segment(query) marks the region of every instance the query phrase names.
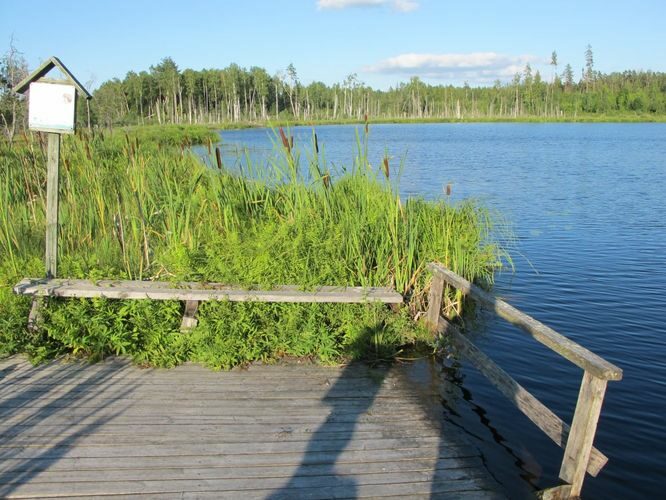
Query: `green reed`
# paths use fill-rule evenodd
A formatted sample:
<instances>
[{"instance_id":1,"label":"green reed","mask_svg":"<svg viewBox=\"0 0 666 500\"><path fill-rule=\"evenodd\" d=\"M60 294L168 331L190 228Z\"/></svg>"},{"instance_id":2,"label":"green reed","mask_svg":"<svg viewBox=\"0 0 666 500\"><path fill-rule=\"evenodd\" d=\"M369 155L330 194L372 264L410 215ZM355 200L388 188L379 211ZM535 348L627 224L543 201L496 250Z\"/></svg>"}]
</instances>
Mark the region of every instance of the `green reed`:
<instances>
[{"instance_id":1,"label":"green reed","mask_svg":"<svg viewBox=\"0 0 666 500\"><path fill-rule=\"evenodd\" d=\"M30 336L24 329L27 300L8 293L12 284L25 275L43 274L45 207L45 147L36 134L13 146L0 143L0 249L4 257L0 266L0 311L8 315L0 325L0 354L23 350L38 358L63 352L75 352L97 357L110 353L127 354L146 364L172 365L191 358L221 368L255 359L271 359L283 355L314 356L329 362L345 356L388 356L427 334L409 320L424 308L430 278L424 266L435 259L471 280L490 282L506 254L492 238L489 212L475 203L400 197L388 160L375 168L368 162L368 132L359 132L357 153L348 170L337 172L326 163L324 150L313 131L312 143L305 149L280 129L275 136L276 154L263 164L253 164L248 157L242 174L205 167L185 146L195 141L171 128L163 139L158 132L120 131L64 137L60 175L60 275L75 278L115 278L209 281L249 286L298 285L392 286L408 299L400 313L372 305L204 304L200 310L200 325L186 338L178 333L180 304L136 301L51 300L46 308L43 334ZM213 140L208 136L196 137L196 141Z\"/></svg>"}]
</instances>

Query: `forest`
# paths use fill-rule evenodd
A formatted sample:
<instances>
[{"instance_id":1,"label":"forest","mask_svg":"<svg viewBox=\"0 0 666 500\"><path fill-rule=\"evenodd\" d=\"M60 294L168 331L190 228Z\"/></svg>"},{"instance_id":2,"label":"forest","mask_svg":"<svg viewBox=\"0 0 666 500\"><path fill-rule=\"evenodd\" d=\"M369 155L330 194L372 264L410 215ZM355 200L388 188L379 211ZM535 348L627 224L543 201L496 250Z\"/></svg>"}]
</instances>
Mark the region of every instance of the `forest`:
<instances>
[{"instance_id":1,"label":"forest","mask_svg":"<svg viewBox=\"0 0 666 500\"><path fill-rule=\"evenodd\" d=\"M630 70L603 74L595 69L592 49L589 45L585 52L585 64L578 79L569 63L560 70L556 51L552 53L548 76L533 70L529 64L509 82L498 81L489 86L430 84L415 76L386 90L374 89L363 83L356 74L350 74L340 83L330 85L317 81L306 84L300 81L296 68L291 64L284 70L271 75L266 69L254 66L247 68L232 64L223 69L181 70L172 58L167 57L143 72L127 72L124 78L105 81L94 90L94 100L78 105L78 120L82 125L107 127L146 124L252 124L284 121L301 122L338 122L360 120L366 117L373 121L412 120L472 121L477 120L539 120L554 121L599 120L663 120L666 113L666 73ZM11 93L11 86L27 73L27 64L13 47L0 62L0 112L5 135L12 135L25 124L25 103Z\"/></svg>"}]
</instances>

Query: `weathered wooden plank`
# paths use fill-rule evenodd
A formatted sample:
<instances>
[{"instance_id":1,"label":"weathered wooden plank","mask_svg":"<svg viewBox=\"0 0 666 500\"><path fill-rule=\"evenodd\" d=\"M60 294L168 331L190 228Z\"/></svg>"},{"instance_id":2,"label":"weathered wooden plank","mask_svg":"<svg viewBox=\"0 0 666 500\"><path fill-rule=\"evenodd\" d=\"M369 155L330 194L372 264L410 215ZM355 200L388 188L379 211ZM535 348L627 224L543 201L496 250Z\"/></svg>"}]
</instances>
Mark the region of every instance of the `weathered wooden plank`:
<instances>
[{"instance_id":1,"label":"weathered wooden plank","mask_svg":"<svg viewBox=\"0 0 666 500\"><path fill-rule=\"evenodd\" d=\"M330 395L346 394L350 395L375 394L389 397L400 398L402 394L414 395L409 391L390 380L382 381L380 386L375 382L362 379L338 379L333 386L329 380L316 380L309 383L305 380L301 385L299 378L292 379L290 383L280 377L272 386L276 390L268 392L266 385L266 380L249 377L248 382L223 378L218 381L184 381L178 384L189 394L199 396L243 392L274 394L277 398L284 392L289 393L295 386L299 388L297 392L305 394L310 392L321 395L321 391L330 388ZM104 381L82 379L77 382L69 380L54 382L47 377L34 384L22 381L14 383L8 382L3 384L0 389L0 398L19 393L28 397L52 396L64 394L86 394L98 388L104 387L106 383L114 383L113 390L116 391L122 388L131 388L136 393L143 393L155 395L170 394L173 381L146 381L146 383L139 383L120 378L109 378Z\"/></svg>"},{"instance_id":2,"label":"weathered wooden plank","mask_svg":"<svg viewBox=\"0 0 666 500\"><path fill-rule=\"evenodd\" d=\"M467 446L448 446L444 447L425 447L402 449L350 450L317 452L294 452L224 455L220 454L206 455L171 455L120 457L45 457L39 456L28 459L11 457L4 458L0 463L0 472L9 473L27 468L32 471L64 471L154 468L220 467L277 466L299 464L304 466L326 464L351 464L356 465L377 462L418 460L468 459L481 456L478 449Z\"/></svg>"},{"instance_id":3,"label":"weathered wooden plank","mask_svg":"<svg viewBox=\"0 0 666 500\"><path fill-rule=\"evenodd\" d=\"M362 486L370 487L369 491L376 490L376 486L388 492L393 485L421 484L421 491L429 489L433 480L437 479L437 484L441 491L466 491L483 489L484 483L476 477L480 474L473 470L463 472L455 470L439 471L438 478L432 473L418 472L414 473L364 474L349 476L340 476L334 475L313 477L307 476L297 476L290 479L283 478L211 479L156 481L110 482L104 481L45 484L41 483L28 483L12 487L12 496L18 497L33 496L45 497L52 496L107 495L121 495L144 494L160 495L164 493L189 492L195 494L201 491L234 491L240 496L244 496L244 492L255 490L272 490L276 492L275 498L300 498L313 498L303 490L310 489L315 498L353 498L358 488ZM280 488L287 488L283 493ZM321 495L327 490L326 496Z\"/></svg>"},{"instance_id":4,"label":"weathered wooden plank","mask_svg":"<svg viewBox=\"0 0 666 500\"><path fill-rule=\"evenodd\" d=\"M202 387L195 384L183 384L183 389L188 389L178 401L195 400L202 404L206 403L203 399L207 396L214 397L224 395L227 400L244 400L250 398L260 400L288 399L311 400L351 399L366 400L367 398L416 401L420 400L421 395L388 385L364 385L360 387L350 383L331 386L323 384L291 390L286 384L280 383L272 390L264 384L254 383L244 388L238 384L230 384L217 387L211 384L207 387ZM109 389L96 393L95 389L101 387L100 384L80 386L75 384L67 386L50 385L39 388L28 386L17 388L8 387L0 393L0 405L8 398L15 402L25 400L35 402L44 402L55 399L68 400L78 400L84 396L106 399L113 398L122 388L132 392L127 397L141 396L141 402L169 400L174 396L166 384L152 385L118 383L109 394Z\"/></svg>"},{"instance_id":5,"label":"weathered wooden plank","mask_svg":"<svg viewBox=\"0 0 666 500\"><path fill-rule=\"evenodd\" d=\"M325 500L335 498L369 498L373 499L400 498L437 500L441 499L452 500L487 499L506 498L496 491L480 488L476 486L468 490L452 491L444 482L430 485L426 483L405 483L389 485L354 485L353 489L347 488L317 488L281 489L278 494L271 490L257 490L243 491L242 496L244 500L264 500L268 498L278 500L282 499L287 500L297 499L302 500ZM238 498L239 492L198 492L179 495L174 495L173 499L202 499L213 498L223 500Z\"/></svg>"},{"instance_id":6,"label":"weathered wooden plank","mask_svg":"<svg viewBox=\"0 0 666 500\"><path fill-rule=\"evenodd\" d=\"M152 444L139 447L127 445L110 446L96 445L88 446L66 445L30 446L3 444L0 449L15 458L24 459L58 457L81 458L157 456L172 455L223 455L283 453L324 452L350 450L382 450L393 449L397 450L432 446L436 449L439 445L439 438L427 437L394 439L389 438L366 441L362 440L328 441L317 442L279 441L260 443L188 443L174 445L168 444Z\"/></svg>"},{"instance_id":7,"label":"weathered wooden plank","mask_svg":"<svg viewBox=\"0 0 666 500\"><path fill-rule=\"evenodd\" d=\"M540 500L568 500L571 496L571 485L567 484L538 491L535 496Z\"/></svg>"},{"instance_id":8,"label":"weathered wooden plank","mask_svg":"<svg viewBox=\"0 0 666 500\"><path fill-rule=\"evenodd\" d=\"M343 488L280 489L280 497L271 489L259 490L261 489L246 490L241 493L237 491L209 491L160 493L159 500L184 500L195 499L236 500L242 496L243 500L265 500L269 498L277 498L309 500L326 500L334 498L363 498L374 499L397 498L408 498L416 500L431 500L435 499L458 500L479 500L506 498L496 491L484 489L473 489L466 491L449 492L445 486L433 485L430 489L426 483L405 483L393 485L359 485L354 487L353 494ZM153 499L156 495L148 494L134 494L130 496L117 495L113 498ZM79 495L76 500L99 500L101 496Z\"/></svg>"},{"instance_id":9,"label":"weathered wooden plank","mask_svg":"<svg viewBox=\"0 0 666 500\"><path fill-rule=\"evenodd\" d=\"M60 134L56 133L48 133L47 174L47 197L46 220L46 251L45 258L47 278L55 278L57 275L57 254L58 232L58 206L59 172Z\"/></svg>"},{"instance_id":10,"label":"weathered wooden plank","mask_svg":"<svg viewBox=\"0 0 666 500\"><path fill-rule=\"evenodd\" d=\"M431 263L428 267L433 273L441 275L445 281L459 289L465 294L469 295L483 305L493 310L501 317L525 331L537 340L584 370L588 371L597 377L606 380L621 380L623 372L620 368L560 334L551 328L515 308L509 304L468 281L439 264Z\"/></svg>"},{"instance_id":11,"label":"weathered wooden plank","mask_svg":"<svg viewBox=\"0 0 666 500\"><path fill-rule=\"evenodd\" d=\"M128 445L141 446L145 445L214 443L221 444L265 443L272 440L283 442L311 442L324 441L334 443L343 441L347 442L352 434L355 440L367 441L384 439L389 435L394 439L405 440L409 439L436 438L440 437L440 431L433 429L387 429L376 431L359 431L349 427L340 431L314 430L308 433L294 433L286 429L282 431L273 433L257 432L246 434L238 434L230 431L211 434L181 434L175 435L170 429L163 435L134 433L122 434L81 434L81 428L78 433L66 430L59 435L43 436L25 435L4 435L0 437L0 445L13 447L28 446L38 446L43 447L56 446L70 438L78 447L87 446L109 446Z\"/></svg>"},{"instance_id":12,"label":"weathered wooden plank","mask_svg":"<svg viewBox=\"0 0 666 500\"><path fill-rule=\"evenodd\" d=\"M428 299L428 308L426 316L426 322L430 331L434 333L437 331L441 308L444 286L444 277L439 273L433 273L430 288Z\"/></svg>"},{"instance_id":13,"label":"weathered wooden plank","mask_svg":"<svg viewBox=\"0 0 666 500\"><path fill-rule=\"evenodd\" d=\"M310 291L304 291L292 286L279 287L273 290L250 290L228 287L217 284L202 284L199 288L187 287L179 288L177 283L168 288L161 285L148 287L144 281L138 286L133 282L114 282L106 286L87 280L52 280L24 279L14 287L14 293L28 295L79 298L138 299L195 301L215 300L237 302L251 301L262 302L319 303L360 303L369 302L392 303L403 303L403 297L392 289L375 287L344 287L322 286Z\"/></svg>"},{"instance_id":14,"label":"weathered wooden plank","mask_svg":"<svg viewBox=\"0 0 666 500\"><path fill-rule=\"evenodd\" d=\"M185 301L185 307L183 317L181 324L180 330L182 333L186 333L196 327L198 322L196 315L198 309L199 303L198 301Z\"/></svg>"},{"instance_id":15,"label":"weathered wooden plank","mask_svg":"<svg viewBox=\"0 0 666 500\"><path fill-rule=\"evenodd\" d=\"M355 431L352 427L339 431L321 431L314 430L308 433L294 433L287 430L273 433L253 433L245 435L234 434L229 431L217 434L189 434L175 435L172 430L166 430L168 434L160 436L155 434L143 435L138 433L116 434L76 434L70 431L63 432L60 436L36 436L26 435L1 437L4 443L11 443L12 447L26 446L41 447L45 448L56 445L70 439L78 446L108 446L131 445L139 446L167 444L171 445L208 443L225 444L263 443L273 440L284 442L314 442L318 441L337 442L344 440L348 441L352 433L354 439L365 441L385 439L389 435L396 439L407 439L434 438L439 437L440 433L432 429L425 430L421 429L386 429L378 431Z\"/></svg>"},{"instance_id":16,"label":"weathered wooden plank","mask_svg":"<svg viewBox=\"0 0 666 500\"><path fill-rule=\"evenodd\" d=\"M39 297L33 297L31 307L28 318L27 329L31 332L37 332L40 324L42 320L42 316L41 309L43 298Z\"/></svg>"},{"instance_id":17,"label":"weathered wooden plank","mask_svg":"<svg viewBox=\"0 0 666 500\"><path fill-rule=\"evenodd\" d=\"M289 478L296 474L300 476L312 476L331 475L331 464L316 464L302 465L295 456L293 464L269 466L250 466L239 467L235 465L230 466L221 461L220 465L203 467L199 466L159 468L127 467L118 469L104 468L53 471L49 470L39 471L39 475L32 479L31 483L64 483L97 481L100 477L100 472L103 472L105 481L148 481L181 479L228 479L251 478ZM482 469L482 460L478 457L460 459L456 458L439 459L433 457L426 459L356 463L343 463L335 465L335 474L341 476L376 473L411 472L427 472L474 468ZM24 469L14 469L10 472L0 473L0 484L16 484L22 482L21 473L32 472L28 464Z\"/></svg>"},{"instance_id":18,"label":"weathered wooden plank","mask_svg":"<svg viewBox=\"0 0 666 500\"><path fill-rule=\"evenodd\" d=\"M324 412L316 415L302 415L290 413L268 414L269 415L243 414L221 415L217 414L207 415L171 415L143 413L131 415L115 412L105 415L101 412L73 414L69 412L55 412L51 414L44 414L45 412L14 413L1 419L6 425L20 424L38 416L40 423L57 425L71 423L94 426L101 423L105 425L107 421L119 425L130 425L151 423L160 424L177 424L194 423L204 425L222 425L242 423L287 425L298 424L306 424L319 425L323 423L385 423L390 415L405 425L430 421L431 418L413 410L409 412L394 412L389 415L385 412L367 412L359 415L358 412L337 412L333 414Z\"/></svg>"},{"instance_id":19,"label":"weathered wooden plank","mask_svg":"<svg viewBox=\"0 0 666 500\"><path fill-rule=\"evenodd\" d=\"M481 351L454 326L440 316L440 332L448 334L462 354L471 361L474 365L489 381L495 387L538 427L560 447L565 448L570 431L570 427L540 401L530 393ZM592 476L596 476L606 464L609 459L595 447L588 465L588 471Z\"/></svg>"},{"instance_id":20,"label":"weathered wooden plank","mask_svg":"<svg viewBox=\"0 0 666 500\"><path fill-rule=\"evenodd\" d=\"M289 424L266 422L230 422L215 424L191 422L164 422L152 423L145 421L122 423L114 421L101 423L65 422L52 424L40 422L38 426L29 423L13 424L0 423L0 441L20 437L59 437L66 436L70 433L74 435L132 435L139 434L143 436L188 435L213 435L222 436L230 434L236 435L257 434L271 434L310 435L316 432L337 433L351 430L355 433L368 432L390 432L394 430L401 432L428 433L439 430L439 426L427 420L413 420L406 422L352 422L348 423L336 422L328 422L324 430L318 430L319 423L303 422L296 422Z\"/></svg>"},{"instance_id":21,"label":"weathered wooden plank","mask_svg":"<svg viewBox=\"0 0 666 500\"><path fill-rule=\"evenodd\" d=\"M314 412L336 410L356 411L370 408L366 398L337 398L329 400L313 399L257 399L250 397L225 401L179 400L166 401L162 399L158 400L136 401L129 395L112 396L108 398L97 397L92 393L89 398L83 401L75 399L68 401L63 398L51 400L0 401L0 415L15 409L32 410L47 408L51 411L57 411L63 409L82 411L103 408L107 410L115 410L124 408L131 405L131 410L148 411L154 411L168 403L173 414L196 412L203 410L225 414L230 411L242 410L253 411L274 411L277 405L281 408L276 412L291 411L310 411ZM385 400L374 401L372 405L373 411L383 410L408 411L418 405L418 399L407 401L389 399Z\"/></svg>"},{"instance_id":22,"label":"weathered wooden plank","mask_svg":"<svg viewBox=\"0 0 666 500\"><path fill-rule=\"evenodd\" d=\"M576 408L560 471L560 478L571 484L570 496L575 497L580 496L586 470L592 457L591 452L607 384L606 380L600 379L586 371L583 376Z\"/></svg>"}]
</instances>

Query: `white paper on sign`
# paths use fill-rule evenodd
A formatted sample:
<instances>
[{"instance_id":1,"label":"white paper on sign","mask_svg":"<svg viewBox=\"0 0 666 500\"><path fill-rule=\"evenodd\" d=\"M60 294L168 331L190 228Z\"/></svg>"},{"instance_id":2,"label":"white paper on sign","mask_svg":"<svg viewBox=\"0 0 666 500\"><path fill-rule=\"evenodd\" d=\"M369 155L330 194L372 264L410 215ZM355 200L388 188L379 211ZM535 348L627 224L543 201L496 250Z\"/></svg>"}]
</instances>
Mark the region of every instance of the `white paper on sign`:
<instances>
[{"instance_id":1,"label":"white paper on sign","mask_svg":"<svg viewBox=\"0 0 666 500\"><path fill-rule=\"evenodd\" d=\"M75 100L75 87L71 85L34 82L30 84L29 105L29 129L56 132L73 132L74 128Z\"/></svg>"}]
</instances>

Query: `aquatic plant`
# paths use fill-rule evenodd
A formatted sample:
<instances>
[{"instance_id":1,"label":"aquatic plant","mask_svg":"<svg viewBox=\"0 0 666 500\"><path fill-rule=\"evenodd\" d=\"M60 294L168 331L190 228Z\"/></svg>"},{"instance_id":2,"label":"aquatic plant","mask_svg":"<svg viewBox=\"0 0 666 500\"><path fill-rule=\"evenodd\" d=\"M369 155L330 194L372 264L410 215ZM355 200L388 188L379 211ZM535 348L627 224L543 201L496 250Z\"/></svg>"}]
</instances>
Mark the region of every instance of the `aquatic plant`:
<instances>
[{"instance_id":1,"label":"aquatic plant","mask_svg":"<svg viewBox=\"0 0 666 500\"><path fill-rule=\"evenodd\" d=\"M406 306L398 313L373 305L242 304L206 303L199 309L200 325L187 337L178 332L181 304L174 302L79 300L48 300L41 332L31 335L24 329L29 302L10 293L10 287L23 276L42 276L45 216L45 146L38 135L26 136L12 147L0 144L0 251L0 353L24 351L36 358L67 352L99 357L112 353L128 355L143 363L169 366L191 358L221 368L256 359L273 359L281 355L314 356L329 363L347 356L391 356L403 346L428 335L410 320L422 310L430 278L424 270L428 261L437 260L471 280L492 281L492 273L501 263L503 250L490 239L491 222L486 210L471 202L428 201L418 198L401 199L390 173L388 159L375 169L367 163L367 133L358 138L358 154L346 172L329 169L314 133L310 157L303 161L299 145L282 130L276 132L276 154L264 164L250 164L242 175L206 166L186 148L188 128L171 128L166 135L148 129L79 135L63 138L60 183L60 275L75 278L110 278L206 281L252 286L295 284L308 288L315 285L392 286L406 297ZM368 342L359 342L369 332L374 332ZM209 140L204 133L196 141Z\"/></svg>"}]
</instances>

